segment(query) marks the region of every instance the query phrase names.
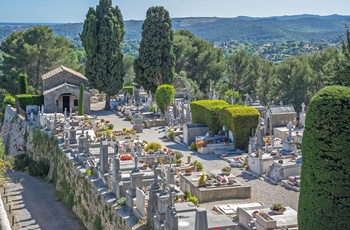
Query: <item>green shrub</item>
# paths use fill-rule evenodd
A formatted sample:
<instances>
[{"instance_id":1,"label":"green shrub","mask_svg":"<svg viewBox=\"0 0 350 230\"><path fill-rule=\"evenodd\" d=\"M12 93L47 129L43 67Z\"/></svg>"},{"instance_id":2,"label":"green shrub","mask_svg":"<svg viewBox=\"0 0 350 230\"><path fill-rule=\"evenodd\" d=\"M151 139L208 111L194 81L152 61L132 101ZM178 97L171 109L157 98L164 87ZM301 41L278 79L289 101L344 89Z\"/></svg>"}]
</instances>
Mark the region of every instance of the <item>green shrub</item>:
<instances>
[{"instance_id":1,"label":"green shrub","mask_svg":"<svg viewBox=\"0 0 350 230\"><path fill-rule=\"evenodd\" d=\"M175 155L177 160L181 159L183 156L183 154L179 151L174 151Z\"/></svg>"},{"instance_id":2,"label":"green shrub","mask_svg":"<svg viewBox=\"0 0 350 230\"><path fill-rule=\"evenodd\" d=\"M197 205L198 203L198 198L197 200L196 196L192 196L194 197L191 197L190 201L194 204Z\"/></svg>"},{"instance_id":3,"label":"green shrub","mask_svg":"<svg viewBox=\"0 0 350 230\"><path fill-rule=\"evenodd\" d=\"M147 152L149 150L157 151L161 149L162 149L162 145L158 142L151 142L147 144L148 145L144 147L144 151Z\"/></svg>"},{"instance_id":4,"label":"green shrub","mask_svg":"<svg viewBox=\"0 0 350 230\"><path fill-rule=\"evenodd\" d=\"M25 171L25 168L28 167L32 160L31 159L28 155L24 154L20 154L14 157L14 169L18 171Z\"/></svg>"},{"instance_id":5,"label":"green shrub","mask_svg":"<svg viewBox=\"0 0 350 230\"><path fill-rule=\"evenodd\" d=\"M175 94L175 90L174 86L168 84L165 84L158 86L156 91L155 94L155 99L157 104L159 108L161 113L165 114L166 113L169 106L174 100Z\"/></svg>"},{"instance_id":6,"label":"green shrub","mask_svg":"<svg viewBox=\"0 0 350 230\"><path fill-rule=\"evenodd\" d=\"M203 170L203 166L201 162L197 161L195 164L196 167L198 171L199 171Z\"/></svg>"},{"instance_id":7,"label":"green shrub","mask_svg":"<svg viewBox=\"0 0 350 230\"><path fill-rule=\"evenodd\" d=\"M121 206L125 206L126 204L126 197L122 197L118 199L116 203L117 203L117 205Z\"/></svg>"},{"instance_id":8,"label":"green shrub","mask_svg":"<svg viewBox=\"0 0 350 230\"><path fill-rule=\"evenodd\" d=\"M149 110L149 112L155 112L155 107L153 105Z\"/></svg>"},{"instance_id":9,"label":"green shrub","mask_svg":"<svg viewBox=\"0 0 350 230\"><path fill-rule=\"evenodd\" d=\"M249 138L255 131L258 125L260 115L258 110L252 107L246 106L232 106L234 107L224 108L220 111L220 119L223 125L233 133L235 147L244 150L248 148Z\"/></svg>"},{"instance_id":10,"label":"green shrub","mask_svg":"<svg viewBox=\"0 0 350 230\"><path fill-rule=\"evenodd\" d=\"M350 160L349 147L350 127L349 123L350 113L350 88L339 86L330 86L319 91L312 99L307 111L305 129L303 134L302 147L303 159L301 171L301 180L300 195L298 209L298 221L299 229L349 229L350 210Z\"/></svg>"},{"instance_id":11,"label":"green shrub","mask_svg":"<svg viewBox=\"0 0 350 230\"><path fill-rule=\"evenodd\" d=\"M28 77L27 74L21 73L20 75L19 73L18 80L18 94L28 94L28 79L27 81Z\"/></svg>"},{"instance_id":12,"label":"green shrub","mask_svg":"<svg viewBox=\"0 0 350 230\"><path fill-rule=\"evenodd\" d=\"M134 95L134 87L132 86L123 86L123 89L128 91L128 94L132 96Z\"/></svg>"},{"instance_id":13,"label":"green shrub","mask_svg":"<svg viewBox=\"0 0 350 230\"><path fill-rule=\"evenodd\" d=\"M222 100L198 100L200 101L191 102L190 107L191 105L192 121L194 123L200 123L206 126L208 126L211 131L215 133L218 133L222 126L219 115L219 111L223 108L229 107L232 105L230 105L226 102Z\"/></svg>"},{"instance_id":14,"label":"green shrub","mask_svg":"<svg viewBox=\"0 0 350 230\"><path fill-rule=\"evenodd\" d=\"M29 174L32 176L40 177L43 178L47 176L50 168L50 165L48 160L41 160L37 161L33 161L29 164L28 169Z\"/></svg>"},{"instance_id":15,"label":"green shrub","mask_svg":"<svg viewBox=\"0 0 350 230\"><path fill-rule=\"evenodd\" d=\"M199 180L199 183L204 183L205 181L205 175L203 172Z\"/></svg>"},{"instance_id":16,"label":"green shrub","mask_svg":"<svg viewBox=\"0 0 350 230\"><path fill-rule=\"evenodd\" d=\"M185 190L184 195L185 200L187 200L191 198L191 192L189 190Z\"/></svg>"},{"instance_id":17,"label":"green shrub","mask_svg":"<svg viewBox=\"0 0 350 230\"><path fill-rule=\"evenodd\" d=\"M16 97L19 103L20 107L24 110L25 110L27 105L36 105L40 106L44 104L44 99L43 95L36 95L26 94L22 94L20 95L16 95Z\"/></svg>"},{"instance_id":18,"label":"green shrub","mask_svg":"<svg viewBox=\"0 0 350 230\"><path fill-rule=\"evenodd\" d=\"M92 175L93 174L93 170L90 168L86 170L85 175L88 176Z\"/></svg>"},{"instance_id":19,"label":"green shrub","mask_svg":"<svg viewBox=\"0 0 350 230\"><path fill-rule=\"evenodd\" d=\"M197 148L196 143L191 143L190 148L190 150L195 151L197 151Z\"/></svg>"},{"instance_id":20,"label":"green shrub","mask_svg":"<svg viewBox=\"0 0 350 230\"><path fill-rule=\"evenodd\" d=\"M174 131L172 129L168 129L167 132L166 136L169 140L173 140L174 138Z\"/></svg>"},{"instance_id":21,"label":"green shrub","mask_svg":"<svg viewBox=\"0 0 350 230\"><path fill-rule=\"evenodd\" d=\"M6 93L3 101L3 108L4 110L9 103L12 107L14 107L16 106L16 101L15 97L8 93Z\"/></svg>"},{"instance_id":22,"label":"green shrub","mask_svg":"<svg viewBox=\"0 0 350 230\"><path fill-rule=\"evenodd\" d=\"M80 116L84 115L84 85L82 82L80 85L79 97L78 104L78 115Z\"/></svg>"},{"instance_id":23,"label":"green shrub","mask_svg":"<svg viewBox=\"0 0 350 230\"><path fill-rule=\"evenodd\" d=\"M111 130L115 127L114 126L113 124L108 124L108 129Z\"/></svg>"}]
</instances>

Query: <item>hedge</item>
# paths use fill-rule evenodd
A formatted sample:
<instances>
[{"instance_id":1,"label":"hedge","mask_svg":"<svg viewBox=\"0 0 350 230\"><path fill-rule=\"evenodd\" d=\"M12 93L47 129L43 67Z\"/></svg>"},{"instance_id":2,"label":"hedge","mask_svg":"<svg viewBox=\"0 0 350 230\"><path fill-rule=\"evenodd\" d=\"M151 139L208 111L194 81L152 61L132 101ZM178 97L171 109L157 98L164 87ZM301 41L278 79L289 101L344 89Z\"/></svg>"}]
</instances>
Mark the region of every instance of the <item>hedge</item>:
<instances>
[{"instance_id":1,"label":"hedge","mask_svg":"<svg viewBox=\"0 0 350 230\"><path fill-rule=\"evenodd\" d=\"M132 86L123 86L123 89L126 89L131 97L132 96L134 95L134 87Z\"/></svg>"},{"instance_id":2,"label":"hedge","mask_svg":"<svg viewBox=\"0 0 350 230\"><path fill-rule=\"evenodd\" d=\"M200 100L198 101L191 102L190 107L191 105L192 121L194 123L200 123L209 127L209 128L212 132L217 133L221 130L222 124L220 121L219 112L217 112L223 108L230 107L230 106L226 101L220 100Z\"/></svg>"},{"instance_id":3,"label":"hedge","mask_svg":"<svg viewBox=\"0 0 350 230\"><path fill-rule=\"evenodd\" d=\"M20 106L23 110L25 110L27 105L36 105L40 106L44 104L44 99L43 95L36 95L26 94L22 94L20 95L16 95L16 97Z\"/></svg>"},{"instance_id":4,"label":"hedge","mask_svg":"<svg viewBox=\"0 0 350 230\"><path fill-rule=\"evenodd\" d=\"M18 94L28 94L28 76L26 74L22 73L20 75L19 73L18 80Z\"/></svg>"},{"instance_id":5,"label":"hedge","mask_svg":"<svg viewBox=\"0 0 350 230\"><path fill-rule=\"evenodd\" d=\"M350 143L349 139L350 135L350 88L339 86L330 86L321 90L313 97L307 111L306 120L306 127L303 136L302 146L303 160L301 174L301 184L298 211L298 221L299 229L349 229L350 211Z\"/></svg>"},{"instance_id":6,"label":"hedge","mask_svg":"<svg viewBox=\"0 0 350 230\"><path fill-rule=\"evenodd\" d=\"M255 132L258 125L260 114L258 110L252 107L246 106L231 106L233 107L224 108L220 110L220 119L223 125L232 132L234 139L234 143L236 148L243 149L247 149L249 141L249 137Z\"/></svg>"}]
</instances>

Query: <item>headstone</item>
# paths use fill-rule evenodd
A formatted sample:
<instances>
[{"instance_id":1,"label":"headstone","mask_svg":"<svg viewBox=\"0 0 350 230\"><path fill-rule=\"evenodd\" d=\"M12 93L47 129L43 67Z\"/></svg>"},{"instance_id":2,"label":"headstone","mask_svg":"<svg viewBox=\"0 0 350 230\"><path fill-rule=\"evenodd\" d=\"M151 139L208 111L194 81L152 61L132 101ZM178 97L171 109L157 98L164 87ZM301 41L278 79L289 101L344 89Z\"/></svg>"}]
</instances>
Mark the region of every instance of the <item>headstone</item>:
<instances>
[{"instance_id":1,"label":"headstone","mask_svg":"<svg viewBox=\"0 0 350 230\"><path fill-rule=\"evenodd\" d=\"M147 222L152 226L152 230L154 226L154 216L156 212L158 204L158 198L157 194L161 192L160 186L158 182L158 163L156 160L153 167L154 171L154 181L149 191L149 198L147 212Z\"/></svg>"},{"instance_id":2,"label":"headstone","mask_svg":"<svg viewBox=\"0 0 350 230\"><path fill-rule=\"evenodd\" d=\"M86 151L86 136L84 134L84 130L82 130L82 132L80 136L79 135L79 139L78 152L81 153L85 151Z\"/></svg>"},{"instance_id":3,"label":"headstone","mask_svg":"<svg viewBox=\"0 0 350 230\"><path fill-rule=\"evenodd\" d=\"M208 230L208 225L207 210L202 208L198 208L196 211L195 224L195 228L193 229Z\"/></svg>"},{"instance_id":4,"label":"headstone","mask_svg":"<svg viewBox=\"0 0 350 230\"><path fill-rule=\"evenodd\" d=\"M167 170L167 180L168 184L175 184L175 173L174 168L170 167L168 167Z\"/></svg>"},{"instance_id":5,"label":"headstone","mask_svg":"<svg viewBox=\"0 0 350 230\"><path fill-rule=\"evenodd\" d=\"M136 130L137 133L142 133L143 131L143 127L142 122L143 124L143 119L139 114L135 114L133 117L133 129Z\"/></svg>"},{"instance_id":6,"label":"headstone","mask_svg":"<svg viewBox=\"0 0 350 230\"><path fill-rule=\"evenodd\" d=\"M137 188L136 189L136 210L137 216L141 219L146 215L145 204L145 195L143 191L141 189Z\"/></svg>"},{"instance_id":7,"label":"headstone","mask_svg":"<svg viewBox=\"0 0 350 230\"><path fill-rule=\"evenodd\" d=\"M166 211L165 225L164 226L166 230L171 230L178 229L178 217L175 208L174 203L174 199L176 195L175 191L170 193L169 205Z\"/></svg>"},{"instance_id":8,"label":"headstone","mask_svg":"<svg viewBox=\"0 0 350 230\"><path fill-rule=\"evenodd\" d=\"M100 171L102 175L103 175L108 172L108 142L106 141L101 141L100 150L100 157L99 161L100 165Z\"/></svg>"},{"instance_id":9,"label":"headstone","mask_svg":"<svg viewBox=\"0 0 350 230\"><path fill-rule=\"evenodd\" d=\"M166 186L165 188L166 182L164 178L163 181L163 188L161 192L159 193L158 197L158 201L156 214L156 218L154 221L154 229L164 229L165 217L166 212L169 202L170 197L167 191L166 190Z\"/></svg>"},{"instance_id":10,"label":"headstone","mask_svg":"<svg viewBox=\"0 0 350 230\"><path fill-rule=\"evenodd\" d=\"M69 143L72 144L76 144L77 142L76 135L76 131L77 131L74 127L73 125L69 131L70 134L69 135L70 139L69 137Z\"/></svg>"},{"instance_id":11,"label":"headstone","mask_svg":"<svg viewBox=\"0 0 350 230\"><path fill-rule=\"evenodd\" d=\"M137 140L136 145L136 147L137 155L140 156L142 155L142 148L139 142Z\"/></svg>"}]
</instances>

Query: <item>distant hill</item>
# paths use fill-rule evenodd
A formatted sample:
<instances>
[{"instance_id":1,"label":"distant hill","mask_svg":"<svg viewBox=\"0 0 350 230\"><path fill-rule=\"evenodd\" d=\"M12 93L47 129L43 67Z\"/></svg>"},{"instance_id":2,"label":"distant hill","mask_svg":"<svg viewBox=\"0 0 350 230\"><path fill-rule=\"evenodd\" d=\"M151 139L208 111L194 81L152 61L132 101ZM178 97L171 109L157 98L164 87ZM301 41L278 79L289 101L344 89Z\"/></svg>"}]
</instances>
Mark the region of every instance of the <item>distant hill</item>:
<instances>
[{"instance_id":1,"label":"distant hill","mask_svg":"<svg viewBox=\"0 0 350 230\"><path fill-rule=\"evenodd\" d=\"M173 30L184 29L192 31L195 35L212 42L235 41L265 42L282 41L315 41L324 40L332 42L340 41L338 36L345 33L344 23L350 25L350 16L332 15L326 16L309 15L278 16L262 18L257 18L241 16L234 18L218 18L214 17L192 18L172 18ZM66 37L77 44L81 43L78 34L82 31L83 23L70 23L66 24L47 24L54 29L55 34ZM143 21L137 20L129 20L125 22L126 35L124 40L128 41L141 39L142 25ZM35 24L17 23L0 23L0 41L12 32L27 29Z\"/></svg>"}]
</instances>

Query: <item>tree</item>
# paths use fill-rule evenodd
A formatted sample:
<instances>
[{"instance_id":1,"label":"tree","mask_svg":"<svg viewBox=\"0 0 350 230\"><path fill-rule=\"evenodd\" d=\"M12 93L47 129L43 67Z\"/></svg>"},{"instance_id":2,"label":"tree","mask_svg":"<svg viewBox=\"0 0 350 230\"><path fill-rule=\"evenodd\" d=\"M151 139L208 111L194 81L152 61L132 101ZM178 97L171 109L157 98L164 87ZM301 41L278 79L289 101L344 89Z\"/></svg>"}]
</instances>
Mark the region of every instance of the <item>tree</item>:
<instances>
[{"instance_id":1,"label":"tree","mask_svg":"<svg viewBox=\"0 0 350 230\"><path fill-rule=\"evenodd\" d=\"M21 73L20 75L19 73L18 80L18 94L28 94L28 83L27 78L29 77L25 74Z\"/></svg>"},{"instance_id":2,"label":"tree","mask_svg":"<svg viewBox=\"0 0 350 230\"><path fill-rule=\"evenodd\" d=\"M156 103L160 109L161 113L166 114L169 106L174 100L175 94L175 90L173 86L168 84L164 84L160 86L159 85L155 93L155 97Z\"/></svg>"},{"instance_id":3,"label":"tree","mask_svg":"<svg viewBox=\"0 0 350 230\"><path fill-rule=\"evenodd\" d=\"M17 89L13 87L13 84L17 84L17 80L19 73L26 73L28 76L28 83L37 90L37 93L41 93L42 84L41 75L60 65L64 65L73 68L77 67L73 57L73 51L70 47L70 43L67 39L58 36L54 36L53 30L47 26L34 26L25 31L14 32L3 40L1 44L0 49L3 53L3 63L0 67L0 69L3 73L1 81L1 87L4 88L11 93L16 94Z\"/></svg>"},{"instance_id":4,"label":"tree","mask_svg":"<svg viewBox=\"0 0 350 230\"><path fill-rule=\"evenodd\" d=\"M80 116L84 115L84 85L82 82L80 85L79 97L78 104L78 116Z\"/></svg>"},{"instance_id":5,"label":"tree","mask_svg":"<svg viewBox=\"0 0 350 230\"><path fill-rule=\"evenodd\" d=\"M298 209L298 221L299 229L348 229L348 221L350 218L350 182L349 178L350 166L349 144L350 128L348 122L350 115L350 88L341 86L330 86L319 91L313 98L308 108L306 119L306 124L302 143L303 161L301 173L301 182L300 195Z\"/></svg>"},{"instance_id":6,"label":"tree","mask_svg":"<svg viewBox=\"0 0 350 230\"><path fill-rule=\"evenodd\" d=\"M129 55L125 55L123 61L124 70L125 74L123 82L123 86L128 86L133 85L135 77L135 73L133 68L134 58L134 57Z\"/></svg>"},{"instance_id":7,"label":"tree","mask_svg":"<svg viewBox=\"0 0 350 230\"><path fill-rule=\"evenodd\" d=\"M164 7L157 6L147 9L146 18L142 26L142 38L139 50L139 57L135 59L134 66L136 77L135 79L138 84L143 86L147 90L155 91L157 87L163 84L172 84L174 79L175 57L173 50L173 38L172 23L168 11L164 9Z\"/></svg>"},{"instance_id":8,"label":"tree","mask_svg":"<svg viewBox=\"0 0 350 230\"><path fill-rule=\"evenodd\" d=\"M121 43L125 35L123 17L118 7L113 8L111 0L100 0L99 5L97 5L96 10L93 8L89 8L84 24L82 33L80 37L87 56L86 69L86 75L89 80L90 86L106 93L106 100L105 109L110 109L110 96L118 93L122 86L124 74L123 61L123 57Z\"/></svg>"},{"instance_id":9,"label":"tree","mask_svg":"<svg viewBox=\"0 0 350 230\"><path fill-rule=\"evenodd\" d=\"M179 30L174 32L174 52L176 56L176 73L178 74L182 71L186 72L187 78L191 79L196 82L201 90L205 93L209 92L209 84L210 80L218 81L223 75L226 69L227 64L223 57L223 54L221 49L214 48L213 44L201 38L195 37L194 34L189 31L185 30Z\"/></svg>"}]
</instances>

